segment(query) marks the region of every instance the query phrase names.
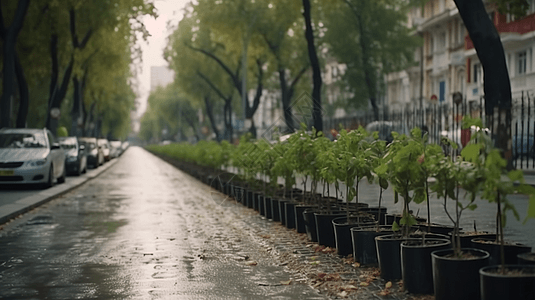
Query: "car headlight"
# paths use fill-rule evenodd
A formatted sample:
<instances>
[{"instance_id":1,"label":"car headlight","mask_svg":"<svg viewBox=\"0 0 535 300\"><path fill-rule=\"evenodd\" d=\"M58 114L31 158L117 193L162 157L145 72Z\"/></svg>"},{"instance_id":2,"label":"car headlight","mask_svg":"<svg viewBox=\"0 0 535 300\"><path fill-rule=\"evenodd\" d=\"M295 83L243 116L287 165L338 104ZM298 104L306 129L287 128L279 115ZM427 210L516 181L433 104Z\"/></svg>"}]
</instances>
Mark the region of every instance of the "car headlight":
<instances>
[{"instance_id":1,"label":"car headlight","mask_svg":"<svg viewBox=\"0 0 535 300\"><path fill-rule=\"evenodd\" d=\"M47 159L40 159L36 160L33 160L29 162L30 166L36 167L38 166L42 166L46 164L47 163Z\"/></svg>"},{"instance_id":2,"label":"car headlight","mask_svg":"<svg viewBox=\"0 0 535 300\"><path fill-rule=\"evenodd\" d=\"M72 162L76 161L77 159L77 157L75 156L68 156L67 159L67 161Z\"/></svg>"}]
</instances>

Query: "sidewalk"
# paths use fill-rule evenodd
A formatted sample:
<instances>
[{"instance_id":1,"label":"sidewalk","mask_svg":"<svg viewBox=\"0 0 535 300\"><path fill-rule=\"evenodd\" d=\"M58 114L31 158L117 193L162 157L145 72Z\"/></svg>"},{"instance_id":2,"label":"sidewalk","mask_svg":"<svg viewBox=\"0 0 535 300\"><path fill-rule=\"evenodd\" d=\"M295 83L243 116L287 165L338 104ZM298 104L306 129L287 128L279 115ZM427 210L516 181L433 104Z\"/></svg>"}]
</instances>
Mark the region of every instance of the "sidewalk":
<instances>
[{"instance_id":1,"label":"sidewalk","mask_svg":"<svg viewBox=\"0 0 535 300\"><path fill-rule=\"evenodd\" d=\"M116 163L119 158L117 158L110 161L96 169L87 170L87 173L77 177L67 177L67 181L61 184L57 184L51 188L40 191L36 191L35 194L16 200L6 203L6 201L2 201L3 203L0 207L0 224L6 223L13 218L45 203L73 189L98 176Z\"/></svg>"}]
</instances>

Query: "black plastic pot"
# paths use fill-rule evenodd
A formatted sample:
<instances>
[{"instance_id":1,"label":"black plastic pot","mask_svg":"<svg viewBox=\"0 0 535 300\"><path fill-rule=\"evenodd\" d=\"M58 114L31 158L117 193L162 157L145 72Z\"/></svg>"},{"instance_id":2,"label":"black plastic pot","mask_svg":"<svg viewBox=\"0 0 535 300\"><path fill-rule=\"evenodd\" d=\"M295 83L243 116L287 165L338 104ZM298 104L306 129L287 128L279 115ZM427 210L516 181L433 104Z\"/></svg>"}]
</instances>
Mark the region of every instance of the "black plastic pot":
<instances>
[{"instance_id":1,"label":"black plastic pot","mask_svg":"<svg viewBox=\"0 0 535 300\"><path fill-rule=\"evenodd\" d=\"M271 206L272 218L271 218L273 221L280 222L280 218L279 201L280 199L276 197L272 197L271 200Z\"/></svg>"},{"instance_id":2,"label":"black plastic pot","mask_svg":"<svg viewBox=\"0 0 535 300\"><path fill-rule=\"evenodd\" d=\"M481 300L501 300L505 299L524 300L531 300L535 299L535 265L505 265L506 269L513 272L503 275L499 273L500 266L495 265L481 268L479 272L480 276ZM518 271L522 271L523 274L518 274Z\"/></svg>"},{"instance_id":3,"label":"black plastic pot","mask_svg":"<svg viewBox=\"0 0 535 300\"><path fill-rule=\"evenodd\" d=\"M284 199L279 199L278 204L279 212L280 222L282 225L286 225L286 208L285 203L289 201L290 200Z\"/></svg>"},{"instance_id":4,"label":"black plastic pot","mask_svg":"<svg viewBox=\"0 0 535 300\"><path fill-rule=\"evenodd\" d=\"M401 264L403 284L405 290L413 294L434 294L433 275L431 252L438 250L444 250L451 247L451 242L446 239L426 239L426 244L422 244L422 240L415 240L405 241L401 243Z\"/></svg>"},{"instance_id":5,"label":"black plastic pot","mask_svg":"<svg viewBox=\"0 0 535 300\"><path fill-rule=\"evenodd\" d=\"M480 282L479 270L483 267L488 266L490 254L483 250L472 248L462 248L462 252L471 254L476 257L468 259L461 259L450 257L453 253L453 249L435 251L431 253L432 261L433 276L435 300L448 300L452 299L459 300L467 300L480 299Z\"/></svg>"},{"instance_id":6,"label":"black plastic pot","mask_svg":"<svg viewBox=\"0 0 535 300\"><path fill-rule=\"evenodd\" d=\"M264 196L264 205L265 217L268 219L272 219L273 215L272 214L272 198L268 196Z\"/></svg>"},{"instance_id":7,"label":"black plastic pot","mask_svg":"<svg viewBox=\"0 0 535 300\"><path fill-rule=\"evenodd\" d=\"M253 192L247 189L246 189L244 193L245 195L245 199L248 208L254 208L254 196Z\"/></svg>"},{"instance_id":8,"label":"black plastic pot","mask_svg":"<svg viewBox=\"0 0 535 300\"><path fill-rule=\"evenodd\" d=\"M474 239L478 238L491 239L495 240L496 238L496 234L482 231L476 234L471 232L469 233L460 232L459 236L460 238L461 248L471 248L472 244L471 240ZM447 234L449 235L451 239L451 233Z\"/></svg>"},{"instance_id":9,"label":"black plastic pot","mask_svg":"<svg viewBox=\"0 0 535 300\"><path fill-rule=\"evenodd\" d=\"M401 215L395 214L386 214L385 219L386 217L386 225L392 225L395 220L398 224L399 224L402 217ZM415 217L416 221L419 222L426 222L427 220L427 219L420 217Z\"/></svg>"},{"instance_id":10,"label":"black plastic pot","mask_svg":"<svg viewBox=\"0 0 535 300\"><path fill-rule=\"evenodd\" d=\"M379 225L379 231L377 231L377 226L373 226L355 227L350 230L351 234L353 253L354 260L358 262L362 265L366 265L375 266L378 264L376 244L375 241L375 237L383 235L393 234L393 232L390 225Z\"/></svg>"},{"instance_id":11,"label":"black plastic pot","mask_svg":"<svg viewBox=\"0 0 535 300\"><path fill-rule=\"evenodd\" d=\"M348 221L346 216L335 218L332 221L334 229L335 235L335 244L338 254L342 256L346 256L353 253L353 246L351 234L351 229L357 227L372 225L375 223L371 215L366 215L368 216L363 216L352 218Z\"/></svg>"},{"instance_id":12,"label":"black plastic pot","mask_svg":"<svg viewBox=\"0 0 535 300\"><path fill-rule=\"evenodd\" d=\"M265 216L265 198L263 194L261 194L258 196L259 208L259 213L261 216Z\"/></svg>"},{"instance_id":13,"label":"black plastic pot","mask_svg":"<svg viewBox=\"0 0 535 300\"><path fill-rule=\"evenodd\" d=\"M297 232L300 233L306 233L306 223L304 215L304 211L311 208L318 207L314 205L297 205L294 207L295 215L295 227Z\"/></svg>"},{"instance_id":14,"label":"black plastic pot","mask_svg":"<svg viewBox=\"0 0 535 300\"><path fill-rule=\"evenodd\" d=\"M342 212L338 212L329 214L321 213L314 213L315 220L316 226L317 239L319 244L330 247L336 247L334 228L332 222L333 219L339 217L346 212Z\"/></svg>"},{"instance_id":15,"label":"black plastic pot","mask_svg":"<svg viewBox=\"0 0 535 300\"><path fill-rule=\"evenodd\" d=\"M252 192L252 201L253 201L252 205L253 210L258 211L259 211L260 207L260 194L257 192Z\"/></svg>"},{"instance_id":16,"label":"black plastic pot","mask_svg":"<svg viewBox=\"0 0 535 300\"><path fill-rule=\"evenodd\" d=\"M535 265L535 253L531 252L526 252L528 253L522 253L517 255L518 263L519 264L524 265L526 264Z\"/></svg>"},{"instance_id":17,"label":"black plastic pot","mask_svg":"<svg viewBox=\"0 0 535 300\"><path fill-rule=\"evenodd\" d=\"M289 201L285 203L285 224L288 229L292 229L296 228L296 224L295 207L298 203L294 201Z\"/></svg>"},{"instance_id":18,"label":"black plastic pot","mask_svg":"<svg viewBox=\"0 0 535 300\"><path fill-rule=\"evenodd\" d=\"M401 242L407 240L398 235L384 235L375 237L376 247L377 251L377 255L381 277L382 279L387 280L398 280L402 278L401 265L401 256L400 252Z\"/></svg>"},{"instance_id":19,"label":"black plastic pot","mask_svg":"<svg viewBox=\"0 0 535 300\"><path fill-rule=\"evenodd\" d=\"M486 251L490 254L490 258L489 265L496 265L501 264L500 244L491 239L475 238L477 239L472 239L472 247L474 248L481 249ZM505 264L516 264L518 259L517 260L517 255L522 253L531 252L531 247L518 243L509 243L504 246Z\"/></svg>"},{"instance_id":20,"label":"black plastic pot","mask_svg":"<svg viewBox=\"0 0 535 300\"><path fill-rule=\"evenodd\" d=\"M438 234L447 235L454 230L454 227L452 226L437 224L433 223L429 224L425 223L420 223L422 224L418 224L418 226L419 230L430 233L434 233Z\"/></svg>"},{"instance_id":21,"label":"black plastic pot","mask_svg":"<svg viewBox=\"0 0 535 300\"><path fill-rule=\"evenodd\" d=\"M317 242L317 238L316 223L314 214L317 212L315 208L309 208L311 209L306 209L303 213L304 220L305 224L305 230L308 237L310 241L315 242Z\"/></svg>"},{"instance_id":22,"label":"black plastic pot","mask_svg":"<svg viewBox=\"0 0 535 300\"><path fill-rule=\"evenodd\" d=\"M377 220L380 225L384 225L386 224L386 220L387 208L385 207L380 207L382 208L376 207L365 207L359 209L363 212L365 212L374 216L375 220Z\"/></svg>"}]
</instances>

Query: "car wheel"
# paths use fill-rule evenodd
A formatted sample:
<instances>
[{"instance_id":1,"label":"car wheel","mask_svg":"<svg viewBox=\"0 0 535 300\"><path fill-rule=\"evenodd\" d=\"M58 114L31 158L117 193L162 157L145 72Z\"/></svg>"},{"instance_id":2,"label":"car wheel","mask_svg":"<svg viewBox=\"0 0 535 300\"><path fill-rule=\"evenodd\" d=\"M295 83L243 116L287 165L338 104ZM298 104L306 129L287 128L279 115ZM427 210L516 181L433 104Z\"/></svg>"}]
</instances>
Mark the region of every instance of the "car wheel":
<instances>
[{"instance_id":1,"label":"car wheel","mask_svg":"<svg viewBox=\"0 0 535 300\"><path fill-rule=\"evenodd\" d=\"M51 163L49 170L48 180L47 182L43 184L43 188L48 188L52 187L54 183L53 177L54 172L53 171L53 166Z\"/></svg>"},{"instance_id":2,"label":"car wheel","mask_svg":"<svg viewBox=\"0 0 535 300\"><path fill-rule=\"evenodd\" d=\"M77 171L76 176L80 176L83 172L82 167L82 163L80 163Z\"/></svg>"},{"instance_id":3,"label":"car wheel","mask_svg":"<svg viewBox=\"0 0 535 300\"><path fill-rule=\"evenodd\" d=\"M64 169L62 174L61 177L58 178L58 183L64 183L66 179L66 169L64 165Z\"/></svg>"}]
</instances>

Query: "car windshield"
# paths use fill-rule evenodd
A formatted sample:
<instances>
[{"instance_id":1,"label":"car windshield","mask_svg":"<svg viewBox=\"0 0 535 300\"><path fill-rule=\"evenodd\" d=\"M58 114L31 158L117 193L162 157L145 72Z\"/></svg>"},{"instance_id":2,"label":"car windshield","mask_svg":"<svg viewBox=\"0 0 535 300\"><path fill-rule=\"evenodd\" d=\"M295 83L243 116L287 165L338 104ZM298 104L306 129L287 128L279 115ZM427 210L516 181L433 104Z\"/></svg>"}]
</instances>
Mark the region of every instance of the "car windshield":
<instances>
[{"instance_id":1,"label":"car windshield","mask_svg":"<svg viewBox=\"0 0 535 300\"><path fill-rule=\"evenodd\" d=\"M45 137L43 133L37 133L33 134L29 133L2 133L0 136L0 148L46 148L47 143Z\"/></svg>"},{"instance_id":2,"label":"car windshield","mask_svg":"<svg viewBox=\"0 0 535 300\"><path fill-rule=\"evenodd\" d=\"M59 142L62 147L62 148L67 149L76 149L76 140L74 139L63 139L65 140L60 140L60 142Z\"/></svg>"}]
</instances>

